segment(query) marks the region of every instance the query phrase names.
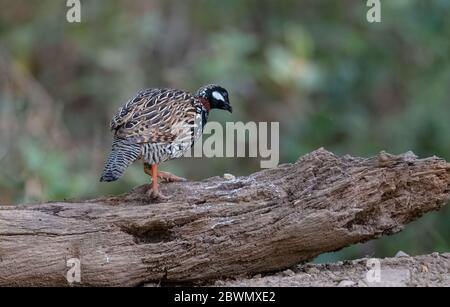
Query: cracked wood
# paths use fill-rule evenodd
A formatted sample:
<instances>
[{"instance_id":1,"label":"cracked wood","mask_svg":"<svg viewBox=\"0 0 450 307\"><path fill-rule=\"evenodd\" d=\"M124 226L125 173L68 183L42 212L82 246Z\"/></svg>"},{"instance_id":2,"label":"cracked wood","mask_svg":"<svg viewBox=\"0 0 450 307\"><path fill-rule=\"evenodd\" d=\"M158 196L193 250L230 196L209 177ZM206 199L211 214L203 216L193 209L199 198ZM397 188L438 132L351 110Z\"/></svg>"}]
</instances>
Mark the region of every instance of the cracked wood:
<instances>
[{"instance_id":1,"label":"cracked wood","mask_svg":"<svg viewBox=\"0 0 450 307\"><path fill-rule=\"evenodd\" d=\"M196 182L161 184L162 192L172 197L166 201L152 201L146 195L147 184L125 195L82 201L0 207L0 285L37 286L68 286L66 260L75 257L81 259L81 285L101 286L105 285L134 286L150 282L172 283L201 281L280 270L313 258L322 253L337 250L350 245L400 231L404 225L418 218L425 213L443 207L450 197L450 164L436 157L418 159L411 153L396 156L382 152L378 156L366 159L347 156L338 157L322 148L300 158L297 162L230 180L218 177Z\"/></svg>"}]
</instances>

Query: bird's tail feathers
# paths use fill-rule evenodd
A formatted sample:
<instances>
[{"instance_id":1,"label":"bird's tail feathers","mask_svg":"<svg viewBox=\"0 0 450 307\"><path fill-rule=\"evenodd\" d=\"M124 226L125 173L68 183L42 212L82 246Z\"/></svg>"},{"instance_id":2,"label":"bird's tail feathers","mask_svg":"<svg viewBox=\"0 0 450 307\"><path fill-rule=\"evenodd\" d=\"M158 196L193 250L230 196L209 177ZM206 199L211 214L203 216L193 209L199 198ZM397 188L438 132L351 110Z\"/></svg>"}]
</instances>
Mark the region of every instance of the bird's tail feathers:
<instances>
[{"instance_id":1,"label":"bird's tail feathers","mask_svg":"<svg viewBox=\"0 0 450 307\"><path fill-rule=\"evenodd\" d=\"M110 182L119 179L123 174L126 168L133 162L138 159L138 158L141 153L141 146L129 140L123 139L115 139L112 145L112 149L106 162L100 181Z\"/></svg>"}]
</instances>

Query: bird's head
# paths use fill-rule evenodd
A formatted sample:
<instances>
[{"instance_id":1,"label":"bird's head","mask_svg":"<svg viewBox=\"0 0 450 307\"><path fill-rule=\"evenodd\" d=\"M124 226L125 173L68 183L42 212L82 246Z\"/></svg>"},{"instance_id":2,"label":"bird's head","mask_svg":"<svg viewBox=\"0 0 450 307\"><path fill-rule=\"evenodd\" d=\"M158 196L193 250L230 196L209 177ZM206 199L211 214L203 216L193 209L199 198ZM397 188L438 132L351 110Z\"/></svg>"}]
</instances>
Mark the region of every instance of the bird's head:
<instances>
[{"instance_id":1,"label":"bird's head","mask_svg":"<svg viewBox=\"0 0 450 307\"><path fill-rule=\"evenodd\" d=\"M232 108L230 104L227 90L220 86L213 84L207 85L200 88L196 93L196 97L202 98L209 103L209 109L221 109L229 111L231 114Z\"/></svg>"}]
</instances>

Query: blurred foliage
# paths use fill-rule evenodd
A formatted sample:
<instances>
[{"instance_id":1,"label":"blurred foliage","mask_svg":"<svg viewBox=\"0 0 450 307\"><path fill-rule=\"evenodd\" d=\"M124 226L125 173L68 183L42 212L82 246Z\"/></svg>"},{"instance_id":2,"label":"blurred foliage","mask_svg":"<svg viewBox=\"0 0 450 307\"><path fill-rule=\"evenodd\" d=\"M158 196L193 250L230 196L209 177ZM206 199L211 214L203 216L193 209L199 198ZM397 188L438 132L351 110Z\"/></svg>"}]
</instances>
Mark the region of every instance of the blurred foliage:
<instances>
[{"instance_id":1,"label":"blurred foliage","mask_svg":"<svg viewBox=\"0 0 450 307\"><path fill-rule=\"evenodd\" d=\"M235 0L159 1L137 0L99 1L82 1L82 22L70 24L65 19L66 10L65 1L49 0L37 1L1 0L0 22L0 203L15 203L89 197L124 192L148 179L136 163L119 182L109 184L99 183L98 179L112 139L108 126L109 119L119 106L140 89L159 86L180 88L194 91L201 85L213 82L221 84L229 90L234 113L214 112L210 119L222 121L279 121L281 129L281 162L293 162L301 155L322 146L336 153L369 156L384 150L395 154L411 150L422 157L435 154L450 161L450 119L449 87L450 81L450 0L408 0L382 1L382 23L367 23L365 1L314 0L300 1ZM375 256L392 256L399 248L410 254L450 250L450 212L448 208L410 225L400 234L319 257L319 261L330 261L346 257ZM167 162L163 167L191 179L198 179L227 172L242 175L258 170L258 159L198 159Z\"/></svg>"}]
</instances>

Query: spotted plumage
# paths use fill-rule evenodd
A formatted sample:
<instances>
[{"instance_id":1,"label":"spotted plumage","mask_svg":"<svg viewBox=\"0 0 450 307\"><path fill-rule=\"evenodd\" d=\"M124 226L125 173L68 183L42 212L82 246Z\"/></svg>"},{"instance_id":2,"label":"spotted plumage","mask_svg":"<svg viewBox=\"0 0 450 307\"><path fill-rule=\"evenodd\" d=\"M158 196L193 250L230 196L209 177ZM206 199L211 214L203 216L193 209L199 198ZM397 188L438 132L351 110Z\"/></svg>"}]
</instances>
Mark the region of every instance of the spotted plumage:
<instances>
[{"instance_id":1,"label":"spotted plumage","mask_svg":"<svg viewBox=\"0 0 450 307\"><path fill-rule=\"evenodd\" d=\"M194 143L201 135L203 128L207 121L210 109L223 109L231 112L227 91L222 87L215 85L208 85L199 89L195 95L176 89L150 89L142 91L122 106L113 118L110 125L111 129L114 133L114 139L111 152L107 161L100 181L114 181L118 179L132 162L142 158L145 165L155 165L168 160L181 157ZM153 177L153 189L156 183ZM146 172L152 174L146 167Z\"/></svg>"}]
</instances>

